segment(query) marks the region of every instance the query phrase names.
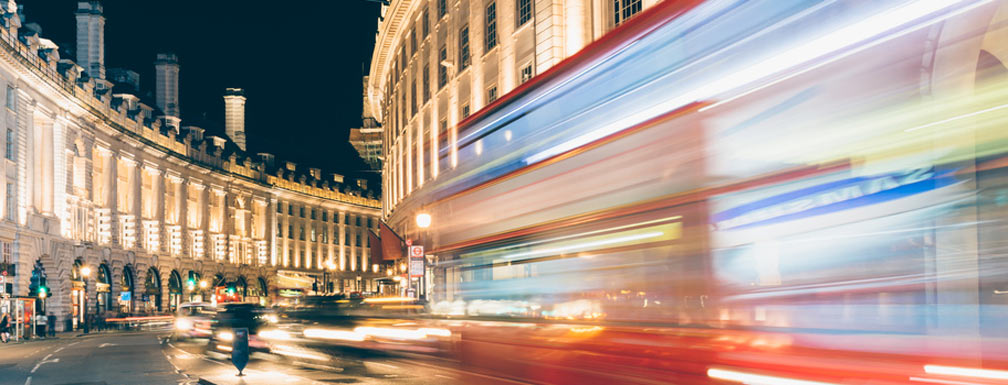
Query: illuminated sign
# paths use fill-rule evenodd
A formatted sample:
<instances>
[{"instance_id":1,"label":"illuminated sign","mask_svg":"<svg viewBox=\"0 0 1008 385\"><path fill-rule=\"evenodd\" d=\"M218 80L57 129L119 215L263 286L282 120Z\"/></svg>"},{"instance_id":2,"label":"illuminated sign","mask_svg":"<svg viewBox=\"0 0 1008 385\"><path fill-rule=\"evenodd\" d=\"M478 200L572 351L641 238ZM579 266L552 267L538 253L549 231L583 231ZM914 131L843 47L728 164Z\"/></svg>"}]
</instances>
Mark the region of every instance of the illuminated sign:
<instances>
[{"instance_id":1,"label":"illuminated sign","mask_svg":"<svg viewBox=\"0 0 1008 385\"><path fill-rule=\"evenodd\" d=\"M712 219L718 230L735 229L777 223L861 207L885 202L926 192L960 183L952 174L956 170L948 170L936 175L934 168L928 167L902 172L851 178L821 184L751 202L715 214Z\"/></svg>"}]
</instances>

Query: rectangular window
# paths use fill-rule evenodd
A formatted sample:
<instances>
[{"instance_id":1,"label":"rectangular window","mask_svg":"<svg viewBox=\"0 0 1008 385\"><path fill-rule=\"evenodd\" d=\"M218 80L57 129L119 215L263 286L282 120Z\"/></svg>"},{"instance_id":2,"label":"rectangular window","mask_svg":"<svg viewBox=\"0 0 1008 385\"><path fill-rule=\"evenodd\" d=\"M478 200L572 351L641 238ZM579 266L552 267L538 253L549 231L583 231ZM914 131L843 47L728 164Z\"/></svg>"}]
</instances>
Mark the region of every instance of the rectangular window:
<instances>
[{"instance_id":1,"label":"rectangular window","mask_svg":"<svg viewBox=\"0 0 1008 385\"><path fill-rule=\"evenodd\" d=\"M294 233L293 229L293 225L288 225L288 237L289 239L293 239L293 235Z\"/></svg>"},{"instance_id":2,"label":"rectangular window","mask_svg":"<svg viewBox=\"0 0 1008 385\"><path fill-rule=\"evenodd\" d=\"M361 226L361 217L357 216L359 217L356 217L356 221L355 222L357 227Z\"/></svg>"},{"instance_id":3,"label":"rectangular window","mask_svg":"<svg viewBox=\"0 0 1008 385\"><path fill-rule=\"evenodd\" d=\"M444 65L447 60L447 51L446 46L441 46L439 53L439 62L438 85L439 89L443 88L447 83L448 78L447 73L447 67Z\"/></svg>"},{"instance_id":4,"label":"rectangular window","mask_svg":"<svg viewBox=\"0 0 1008 385\"><path fill-rule=\"evenodd\" d=\"M278 237L282 237L282 224L278 223L277 224L276 236Z\"/></svg>"},{"instance_id":5,"label":"rectangular window","mask_svg":"<svg viewBox=\"0 0 1008 385\"><path fill-rule=\"evenodd\" d=\"M349 229L345 229L344 233L343 244L346 245L350 245L351 236L350 231Z\"/></svg>"},{"instance_id":6,"label":"rectangular window","mask_svg":"<svg viewBox=\"0 0 1008 385\"><path fill-rule=\"evenodd\" d=\"M533 76L532 64L531 63L521 68L520 79L520 83L523 83L531 79Z\"/></svg>"},{"instance_id":7,"label":"rectangular window","mask_svg":"<svg viewBox=\"0 0 1008 385\"><path fill-rule=\"evenodd\" d=\"M367 227L370 228L372 227L372 218L368 217L367 220Z\"/></svg>"},{"instance_id":8,"label":"rectangular window","mask_svg":"<svg viewBox=\"0 0 1008 385\"><path fill-rule=\"evenodd\" d=\"M11 127L6 129L5 153L5 157L10 160L15 160L14 141L15 143L14 131Z\"/></svg>"},{"instance_id":9,"label":"rectangular window","mask_svg":"<svg viewBox=\"0 0 1008 385\"><path fill-rule=\"evenodd\" d=\"M310 213L310 218L313 220L317 219L316 218L316 210L315 208L311 208Z\"/></svg>"},{"instance_id":10,"label":"rectangular window","mask_svg":"<svg viewBox=\"0 0 1008 385\"><path fill-rule=\"evenodd\" d=\"M426 7L422 13L422 18L421 22L423 35L425 37L429 35L430 30L429 15L428 10Z\"/></svg>"},{"instance_id":11,"label":"rectangular window","mask_svg":"<svg viewBox=\"0 0 1008 385\"><path fill-rule=\"evenodd\" d=\"M16 96L15 89L8 85L6 95L6 106L13 111L16 107Z\"/></svg>"},{"instance_id":12,"label":"rectangular window","mask_svg":"<svg viewBox=\"0 0 1008 385\"><path fill-rule=\"evenodd\" d=\"M349 224L350 222L350 216L349 214L345 214L344 217L344 224Z\"/></svg>"},{"instance_id":13,"label":"rectangular window","mask_svg":"<svg viewBox=\"0 0 1008 385\"><path fill-rule=\"evenodd\" d=\"M316 242L317 240L317 230L315 225L312 225L311 229L310 230L310 239L312 242Z\"/></svg>"},{"instance_id":14,"label":"rectangular window","mask_svg":"<svg viewBox=\"0 0 1008 385\"><path fill-rule=\"evenodd\" d=\"M461 27L459 34L459 66L458 70L461 71L465 69L470 65L469 36L469 30L468 25Z\"/></svg>"},{"instance_id":15,"label":"rectangular window","mask_svg":"<svg viewBox=\"0 0 1008 385\"><path fill-rule=\"evenodd\" d=\"M324 243L328 243L328 231L325 230L327 229L323 226L321 233L320 231L321 238L321 242Z\"/></svg>"},{"instance_id":16,"label":"rectangular window","mask_svg":"<svg viewBox=\"0 0 1008 385\"><path fill-rule=\"evenodd\" d=\"M4 262L11 265L12 259L12 242L2 242L2 257Z\"/></svg>"},{"instance_id":17,"label":"rectangular window","mask_svg":"<svg viewBox=\"0 0 1008 385\"><path fill-rule=\"evenodd\" d=\"M357 236L357 234L354 234L355 244L358 247L362 246L361 245L361 237Z\"/></svg>"},{"instance_id":18,"label":"rectangular window","mask_svg":"<svg viewBox=\"0 0 1008 385\"><path fill-rule=\"evenodd\" d=\"M288 215L293 215L293 204L288 204Z\"/></svg>"},{"instance_id":19,"label":"rectangular window","mask_svg":"<svg viewBox=\"0 0 1008 385\"><path fill-rule=\"evenodd\" d=\"M423 102L425 103L429 100L430 96L430 76L429 65L425 64L424 69L423 67L422 86L421 84L422 90Z\"/></svg>"},{"instance_id":20,"label":"rectangular window","mask_svg":"<svg viewBox=\"0 0 1008 385\"><path fill-rule=\"evenodd\" d=\"M321 220L324 222L326 222L328 219L327 211L326 210L322 210L321 216Z\"/></svg>"},{"instance_id":21,"label":"rectangular window","mask_svg":"<svg viewBox=\"0 0 1008 385\"><path fill-rule=\"evenodd\" d=\"M521 26L523 25L532 19L533 12L533 8L532 0L518 0L517 5L517 26Z\"/></svg>"},{"instance_id":22,"label":"rectangular window","mask_svg":"<svg viewBox=\"0 0 1008 385\"><path fill-rule=\"evenodd\" d=\"M462 119L465 119L469 117L470 115L470 108L469 104L464 104L461 109Z\"/></svg>"},{"instance_id":23,"label":"rectangular window","mask_svg":"<svg viewBox=\"0 0 1008 385\"><path fill-rule=\"evenodd\" d=\"M448 11L447 0L438 0L438 14L439 18L446 16Z\"/></svg>"},{"instance_id":24,"label":"rectangular window","mask_svg":"<svg viewBox=\"0 0 1008 385\"><path fill-rule=\"evenodd\" d=\"M278 202L276 205L276 212L278 213L282 213L282 203Z\"/></svg>"},{"instance_id":25,"label":"rectangular window","mask_svg":"<svg viewBox=\"0 0 1008 385\"><path fill-rule=\"evenodd\" d=\"M418 50L417 37L418 34L416 29L414 26L414 30L412 34L411 32L411 55L415 55L416 54Z\"/></svg>"},{"instance_id":26,"label":"rectangular window","mask_svg":"<svg viewBox=\"0 0 1008 385\"><path fill-rule=\"evenodd\" d=\"M611 0L613 3L613 15L614 27L624 22L641 11L642 7L642 3L641 0Z\"/></svg>"},{"instance_id":27,"label":"rectangular window","mask_svg":"<svg viewBox=\"0 0 1008 385\"><path fill-rule=\"evenodd\" d=\"M415 116L418 110L417 87L417 81L414 75L414 78L410 85L411 87L411 92L410 96L411 100L411 116Z\"/></svg>"},{"instance_id":28,"label":"rectangular window","mask_svg":"<svg viewBox=\"0 0 1008 385\"><path fill-rule=\"evenodd\" d=\"M15 189L13 183L6 183L6 219L13 221L15 218Z\"/></svg>"},{"instance_id":29,"label":"rectangular window","mask_svg":"<svg viewBox=\"0 0 1008 385\"><path fill-rule=\"evenodd\" d=\"M405 71L407 67L407 62L408 58L407 57L405 43L404 44L401 48L400 55L400 66L399 70L401 71Z\"/></svg>"},{"instance_id":30,"label":"rectangular window","mask_svg":"<svg viewBox=\"0 0 1008 385\"><path fill-rule=\"evenodd\" d=\"M442 119L440 123L440 128L438 136L438 151L446 151L448 147L449 139L448 124L446 119ZM441 170L447 170L447 160L440 163Z\"/></svg>"},{"instance_id":31,"label":"rectangular window","mask_svg":"<svg viewBox=\"0 0 1008 385\"><path fill-rule=\"evenodd\" d=\"M487 94L488 104L493 102L498 99L498 94L496 85L489 87Z\"/></svg>"},{"instance_id":32,"label":"rectangular window","mask_svg":"<svg viewBox=\"0 0 1008 385\"><path fill-rule=\"evenodd\" d=\"M301 218L304 218L305 216L305 207L303 206L302 205L299 209L299 213Z\"/></svg>"},{"instance_id":33,"label":"rectangular window","mask_svg":"<svg viewBox=\"0 0 1008 385\"><path fill-rule=\"evenodd\" d=\"M496 2L490 2L486 8L485 17L486 15L485 24L485 44L486 48L485 52L488 52L492 49L497 46L498 43L496 29Z\"/></svg>"},{"instance_id":34,"label":"rectangular window","mask_svg":"<svg viewBox=\"0 0 1008 385\"><path fill-rule=\"evenodd\" d=\"M299 240L304 241L305 239L305 229L303 225L302 225L300 226L299 227Z\"/></svg>"}]
</instances>

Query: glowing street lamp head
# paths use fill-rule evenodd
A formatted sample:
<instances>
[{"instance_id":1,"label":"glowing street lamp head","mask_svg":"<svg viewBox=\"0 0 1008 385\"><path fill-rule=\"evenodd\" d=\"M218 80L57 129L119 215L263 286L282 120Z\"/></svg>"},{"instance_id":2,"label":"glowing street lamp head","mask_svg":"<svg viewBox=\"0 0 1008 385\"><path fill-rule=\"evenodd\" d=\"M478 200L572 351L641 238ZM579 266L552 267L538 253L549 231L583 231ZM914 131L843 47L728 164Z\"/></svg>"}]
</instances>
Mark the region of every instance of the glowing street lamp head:
<instances>
[{"instance_id":1,"label":"glowing street lamp head","mask_svg":"<svg viewBox=\"0 0 1008 385\"><path fill-rule=\"evenodd\" d=\"M336 268L336 264L331 260L330 260L326 262L326 265L329 270L335 270Z\"/></svg>"},{"instance_id":2,"label":"glowing street lamp head","mask_svg":"<svg viewBox=\"0 0 1008 385\"><path fill-rule=\"evenodd\" d=\"M199 287L202 289L204 289L208 287L208 282L205 280L201 280L199 283Z\"/></svg>"},{"instance_id":3,"label":"glowing street lamp head","mask_svg":"<svg viewBox=\"0 0 1008 385\"><path fill-rule=\"evenodd\" d=\"M81 267L80 272L83 277L88 277L90 274L91 273L91 269L89 267L85 266L83 267Z\"/></svg>"},{"instance_id":4,"label":"glowing street lamp head","mask_svg":"<svg viewBox=\"0 0 1008 385\"><path fill-rule=\"evenodd\" d=\"M426 213L421 213L416 215L416 224L421 228L427 228L431 225L432 219L430 215Z\"/></svg>"}]
</instances>

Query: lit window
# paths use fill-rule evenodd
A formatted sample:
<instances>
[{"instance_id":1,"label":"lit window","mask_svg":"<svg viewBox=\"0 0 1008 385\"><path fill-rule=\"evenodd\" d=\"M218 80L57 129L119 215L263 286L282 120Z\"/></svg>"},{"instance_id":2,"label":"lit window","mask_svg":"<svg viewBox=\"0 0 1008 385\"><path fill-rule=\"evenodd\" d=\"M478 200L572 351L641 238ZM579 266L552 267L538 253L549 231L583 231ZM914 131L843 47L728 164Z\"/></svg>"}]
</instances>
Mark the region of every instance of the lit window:
<instances>
[{"instance_id":1,"label":"lit window","mask_svg":"<svg viewBox=\"0 0 1008 385\"><path fill-rule=\"evenodd\" d=\"M459 71L466 69L470 65L469 36L469 29L467 25L461 28L459 32Z\"/></svg>"},{"instance_id":2,"label":"lit window","mask_svg":"<svg viewBox=\"0 0 1008 385\"><path fill-rule=\"evenodd\" d=\"M531 79L533 76L532 64L531 63L521 68L520 77L520 83L523 83Z\"/></svg>"},{"instance_id":3,"label":"lit window","mask_svg":"<svg viewBox=\"0 0 1008 385\"><path fill-rule=\"evenodd\" d=\"M624 22L641 11L642 7L641 0L612 0L613 4L613 16L614 26L618 25Z\"/></svg>"},{"instance_id":4,"label":"lit window","mask_svg":"<svg viewBox=\"0 0 1008 385\"><path fill-rule=\"evenodd\" d=\"M498 97L498 93L496 85L495 86L491 86L488 90L488 94L487 96L488 100L488 104L494 102Z\"/></svg>"},{"instance_id":5,"label":"lit window","mask_svg":"<svg viewBox=\"0 0 1008 385\"><path fill-rule=\"evenodd\" d=\"M444 64L447 60L447 51L446 46L441 46L439 53L439 62L438 85L439 89L443 88L447 83L448 78L447 75L447 68Z\"/></svg>"},{"instance_id":6,"label":"lit window","mask_svg":"<svg viewBox=\"0 0 1008 385\"><path fill-rule=\"evenodd\" d=\"M313 224L310 230L310 239L312 242L316 242L317 241L317 237L316 226L314 225Z\"/></svg>"},{"instance_id":7,"label":"lit window","mask_svg":"<svg viewBox=\"0 0 1008 385\"><path fill-rule=\"evenodd\" d=\"M12 128L7 128L6 131L5 154L5 157L10 160L15 160L14 143L15 142L14 131Z\"/></svg>"},{"instance_id":8,"label":"lit window","mask_svg":"<svg viewBox=\"0 0 1008 385\"><path fill-rule=\"evenodd\" d=\"M517 5L517 15L518 13L517 21L517 25L520 26L524 25L527 22L532 19L532 0L518 0Z\"/></svg>"},{"instance_id":9,"label":"lit window","mask_svg":"<svg viewBox=\"0 0 1008 385\"><path fill-rule=\"evenodd\" d=\"M496 19L496 2L492 2L487 5L485 16L486 16L485 23L485 44L487 52L497 46Z\"/></svg>"}]
</instances>

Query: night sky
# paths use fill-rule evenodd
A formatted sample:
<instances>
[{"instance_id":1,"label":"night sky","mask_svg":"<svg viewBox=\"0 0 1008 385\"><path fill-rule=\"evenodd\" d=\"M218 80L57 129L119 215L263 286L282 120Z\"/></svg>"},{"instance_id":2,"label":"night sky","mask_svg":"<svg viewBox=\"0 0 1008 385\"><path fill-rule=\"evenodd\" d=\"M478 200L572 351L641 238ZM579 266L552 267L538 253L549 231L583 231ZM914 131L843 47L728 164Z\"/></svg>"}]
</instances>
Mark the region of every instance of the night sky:
<instances>
[{"instance_id":1,"label":"night sky","mask_svg":"<svg viewBox=\"0 0 1008 385\"><path fill-rule=\"evenodd\" d=\"M246 106L246 134L249 153L270 152L279 158L296 162L300 168L313 166L351 176L366 167L347 140L349 129L360 125L362 78L370 61L380 8L378 4L363 0L296 0L278 1L243 0L102 0L105 18L105 69L118 67L136 71L141 77L141 93L146 103L153 106L154 61L158 52L175 52L180 60L180 102L183 125L197 125L223 138L224 105L222 95L226 87L244 88L248 99ZM37 22L42 28L42 36L60 45L61 57L68 58L65 49L76 48L75 12L77 0L17 0L23 6L26 23Z\"/></svg>"}]
</instances>

